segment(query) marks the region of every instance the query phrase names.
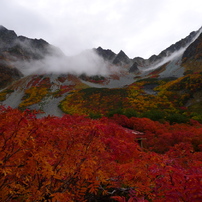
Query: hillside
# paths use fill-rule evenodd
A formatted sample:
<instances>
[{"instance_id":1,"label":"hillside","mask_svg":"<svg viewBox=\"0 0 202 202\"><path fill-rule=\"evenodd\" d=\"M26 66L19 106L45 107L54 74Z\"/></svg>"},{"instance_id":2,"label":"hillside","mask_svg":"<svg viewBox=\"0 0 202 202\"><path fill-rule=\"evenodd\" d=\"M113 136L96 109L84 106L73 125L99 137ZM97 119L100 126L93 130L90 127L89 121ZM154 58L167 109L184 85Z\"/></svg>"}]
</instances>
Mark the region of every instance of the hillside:
<instances>
[{"instance_id":1,"label":"hillside","mask_svg":"<svg viewBox=\"0 0 202 202\"><path fill-rule=\"evenodd\" d=\"M17 36L15 32L2 27L0 29L0 37L1 75L2 73L0 98L1 104L15 108L37 110L44 112L41 116L50 115L62 116L63 113L76 114L82 114L94 117L108 116L114 113L128 113L132 111L140 116L146 116L145 111L164 111L161 116L168 117L174 112L178 114L185 113L182 108L187 110L186 114L189 114L189 118L202 119L197 110L201 105L201 73L202 69L201 56L202 38L201 29L191 33L186 37L167 48L158 55L154 55L147 59L137 57L130 59L122 50L117 54L110 50L100 48L89 50L73 57L67 57L57 48L40 39L30 39L23 36ZM80 63L84 63L83 72L77 72L69 69L70 63L81 69ZM82 61L79 63L74 63L75 59ZM88 72L84 72L88 67L92 69ZM91 61L93 65L90 64L85 61Z\"/></svg>"}]
</instances>

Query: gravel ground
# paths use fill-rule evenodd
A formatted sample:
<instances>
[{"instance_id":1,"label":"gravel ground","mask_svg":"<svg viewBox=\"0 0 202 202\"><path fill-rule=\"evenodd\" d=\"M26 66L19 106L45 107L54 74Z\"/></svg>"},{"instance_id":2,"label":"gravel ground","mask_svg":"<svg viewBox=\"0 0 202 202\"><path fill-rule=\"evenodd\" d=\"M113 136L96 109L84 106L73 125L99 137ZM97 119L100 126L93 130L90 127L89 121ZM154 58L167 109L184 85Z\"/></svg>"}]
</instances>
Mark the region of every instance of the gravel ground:
<instances>
[{"instance_id":1,"label":"gravel ground","mask_svg":"<svg viewBox=\"0 0 202 202\"><path fill-rule=\"evenodd\" d=\"M180 57L175 59L166 66L166 70L159 74L160 78L171 77L182 77L184 72L184 69L181 65L180 67L181 61L182 56Z\"/></svg>"},{"instance_id":2,"label":"gravel ground","mask_svg":"<svg viewBox=\"0 0 202 202\"><path fill-rule=\"evenodd\" d=\"M144 89L145 93L152 95L156 95L157 93L157 92L153 90L157 85L158 87L158 84L148 84L143 86L143 91Z\"/></svg>"},{"instance_id":3,"label":"gravel ground","mask_svg":"<svg viewBox=\"0 0 202 202\"><path fill-rule=\"evenodd\" d=\"M12 107L13 108L17 108L21 102L22 98L24 95L24 91L22 90L17 90L13 92L14 93L9 94L6 100L2 102L3 105Z\"/></svg>"},{"instance_id":4,"label":"gravel ground","mask_svg":"<svg viewBox=\"0 0 202 202\"><path fill-rule=\"evenodd\" d=\"M132 74L131 74L124 76L120 77L120 79L118 80L109 79L109 82L104 83L100 84L97 84L82 80L82 84L83 83L91 87L100 88L120 88L125 86L128 85L132 84L135 80L134 79L134 75Z\"/></svg>"}]
</instances>

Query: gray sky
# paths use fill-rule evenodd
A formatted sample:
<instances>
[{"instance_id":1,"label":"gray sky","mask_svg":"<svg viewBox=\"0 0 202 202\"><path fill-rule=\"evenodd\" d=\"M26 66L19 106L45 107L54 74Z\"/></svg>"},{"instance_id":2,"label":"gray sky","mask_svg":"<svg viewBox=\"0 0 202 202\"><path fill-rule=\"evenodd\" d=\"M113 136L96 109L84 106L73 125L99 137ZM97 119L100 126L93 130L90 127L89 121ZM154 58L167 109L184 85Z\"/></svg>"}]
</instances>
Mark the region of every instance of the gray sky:
<instances>
[{"instance_id":1,"label":"gray sky","mask_svg":"<svg viewBox=\"0 0 202 202\"><path fill-rule=\"evenodd\" d=\"M192 31L198 30L202 25L202 0L0 0L0 24L4 26L8 29L14 30L19 35L23 35L32 38L41 38L54 45L60 47L63 52L68 55L74 55L86 49L96 48L99 46L106 49L110 49L116 53L122 50L131 58L138 56L147 58L154 54L157 54L172 44L187 36Z\"/></svg>"}]
</instances>

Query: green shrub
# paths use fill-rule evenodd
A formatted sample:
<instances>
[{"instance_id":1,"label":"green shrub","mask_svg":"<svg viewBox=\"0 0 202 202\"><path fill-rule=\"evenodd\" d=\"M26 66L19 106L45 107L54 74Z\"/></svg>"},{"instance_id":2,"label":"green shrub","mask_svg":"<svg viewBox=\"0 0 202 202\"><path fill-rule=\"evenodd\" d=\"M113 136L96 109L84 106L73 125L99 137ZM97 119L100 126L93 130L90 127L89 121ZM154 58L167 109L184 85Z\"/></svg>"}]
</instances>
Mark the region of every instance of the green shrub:
<instances>
[{"instance_id":1,"label":"green shrub","mask_svg":"<svg viewBox=\"0 0 202 202\"><path fill-rule=\"evenodd\" d=\"M202 115L197 113L192 113L191 115L191 119L198 121L200 123L202 123Z\"/></svg>"},{"instance_id":2,"label":"green shrub","mask_svg":"<svg viewBox=\"0 0 202 202\"><path fill-rule=\"evenodd\" d=\"M109 117L113 117L114 113L115 114L123 115L124 114L124 110L121 108L116 108L118 109L113 109L108 112L106 116Z\"/></svg>"},{"instance_id":3,"label":"green shrub","mask_svg":"<svg viewBox=\"0 0 202 202\"><path fill-rule=\"evenodd\" d=\"M134 109L132 108L128 108L124 110L123 115L127 116L128 118L135 117L139 117L139 113Z\"/></svg>"},{"instance_id":4,"label":"green shrub","mask_svg":"<svg viewBox=\"0 0 202 202\"><path fill-rule=\"evenodd\" d=\"M143 113L142 113L141 117L145 117L150 119L154 121L157 121L164 120L165 116L165 112L164 111L152 109L152 110L147 111Z\"/></svg>"},{"instance_id":5,"label":"green shrub","mask_svg":"<svg viewBox=\"0 0 202 202\"><path fill-rule=\"evenodd\" d=\"M89 114L89 118L94 119L98 119L102 117L102 115L100 114L90 112L92 113Z\"/></svg>"},{"instance_id":6,"label":"green shrub","mask_svg":"<svg viewBox=\"0 0 202 202\"><path fill-rule=\"evenodd\" d=\"M166 120L170 122L171 124L176 123L187 123L189 120L189 118L185 115L177 113L172 113L174 114L169 114L166 118Z\"/></svg>"}]
</instances>

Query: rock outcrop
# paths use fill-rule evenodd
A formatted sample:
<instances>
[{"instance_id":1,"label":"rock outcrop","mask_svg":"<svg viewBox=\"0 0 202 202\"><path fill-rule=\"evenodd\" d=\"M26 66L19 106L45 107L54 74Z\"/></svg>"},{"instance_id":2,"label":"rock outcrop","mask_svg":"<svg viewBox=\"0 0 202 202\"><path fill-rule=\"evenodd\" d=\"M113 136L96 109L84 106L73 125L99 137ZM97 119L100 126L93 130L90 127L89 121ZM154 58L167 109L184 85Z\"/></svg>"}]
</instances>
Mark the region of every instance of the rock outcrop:
<instances>
[{"instance_id":1,"label":"rock outcrop","mask_svg":"<svg viewBox=\"0 0 202 202\"><path fill-rule=\"evenodd\" d=\"M126 65L131 64L131 59L121 50L116 56L114 60L113 59L113 64L122 66Z\"/></svg>"},{"instance_id":2,"label":"rock outcrop","mask_svg":"<svg viewBox=\"0 0 202 202\"><path fill-rule=\"evenodd\" d=\"M112 62L116 56L116 54L112 51L109 49L104 49L101 47L97 47L99 48L95 49L96 53L98 53L98 55L99 55L105 60L109 62Z\"/></svg>"}]
</instances>

